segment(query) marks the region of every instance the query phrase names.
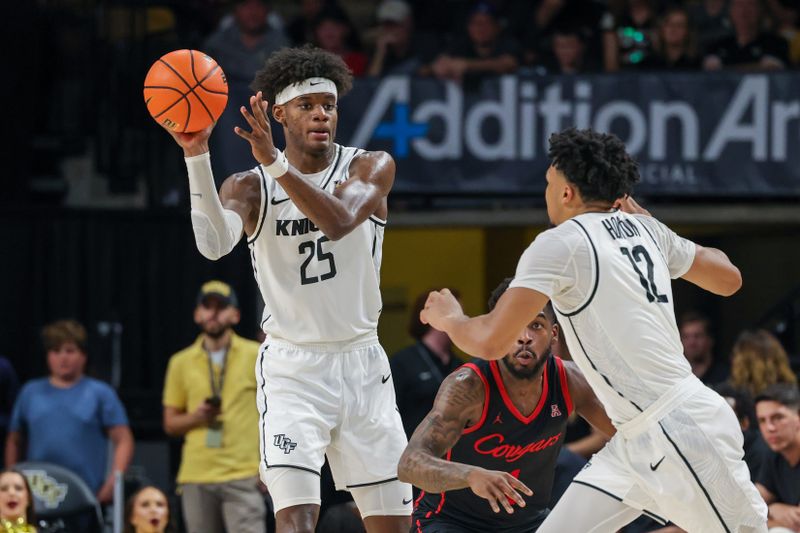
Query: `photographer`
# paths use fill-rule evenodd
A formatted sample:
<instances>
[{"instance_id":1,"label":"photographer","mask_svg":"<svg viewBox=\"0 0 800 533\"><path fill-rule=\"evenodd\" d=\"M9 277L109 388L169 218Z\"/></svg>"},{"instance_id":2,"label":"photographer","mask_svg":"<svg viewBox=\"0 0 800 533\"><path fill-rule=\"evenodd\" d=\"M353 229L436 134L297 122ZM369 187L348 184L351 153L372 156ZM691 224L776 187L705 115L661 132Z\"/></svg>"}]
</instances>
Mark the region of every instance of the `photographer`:
<instances>
[{"instance_id":1,"label":"photographer","mask_svg":"<svg viewBox=\"0 0 800 533\"><path fill-rule=\"evenodd\" d=\"M163 396L163 427L168 435L185 437L177 480L180 487L183 514L188 533L217 532L264 532L266 510L263 496L259 491L258 471L259 457L258 415L255 402L256 388L254 369L259 347L257 343L237 336L232 329L241 320L236 297L230 285L220 281L210 281L202 285L193 317L202 332L192 345L172 356L168 365Z\"/></svg>"}]
</instances>

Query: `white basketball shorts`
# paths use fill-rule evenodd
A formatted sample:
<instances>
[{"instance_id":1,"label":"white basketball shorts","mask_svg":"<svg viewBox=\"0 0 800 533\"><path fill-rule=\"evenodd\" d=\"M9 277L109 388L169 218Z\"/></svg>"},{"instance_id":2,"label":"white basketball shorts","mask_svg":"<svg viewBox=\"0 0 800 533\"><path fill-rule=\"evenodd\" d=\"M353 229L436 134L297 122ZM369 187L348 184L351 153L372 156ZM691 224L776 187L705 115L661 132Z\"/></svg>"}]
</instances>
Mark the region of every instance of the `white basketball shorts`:
<instances>
[{"instance_id":1,"label":"white basketball shorts","mask_svg":"<svg viewBox=\"0 0 800 533\"><path fill-rule=\"evenodd\" d=\"M723 398L697 381L679 392L686 393L677 407L649 418L650 407L645 412L643 418L619 427L617 433L606 446L594 456L572 482L595 488L617 500L657 519L668 520L690 532L766 532L767 507L750 479L749 471L743 460L743 438L739 423L733 411Z\"/></svg>"},{"instance_id":2,"label":"white basketball shorts","mask_svg":"<svg viewBox=\"0 0 800 533\"><path fill-rule=\"evenodd\" d=\"M268 472L282 468L296 469L319 474L326 454L338 490L348 490L397 482L397 465L407 443L396 401L390 366L386 354L375 338L361 344L344 346L335 344L299 345L268 338L262 346L256 366L257 386L257 404L260 416L261 477L269 487ZM397 498L398 509L386 509L386 514L410 514L411 508L403 498ZM307 503L319 503L319 491L308 497ZM410 501L412 488L406 485L408 497Z\"/></svg>"}]
</instances>

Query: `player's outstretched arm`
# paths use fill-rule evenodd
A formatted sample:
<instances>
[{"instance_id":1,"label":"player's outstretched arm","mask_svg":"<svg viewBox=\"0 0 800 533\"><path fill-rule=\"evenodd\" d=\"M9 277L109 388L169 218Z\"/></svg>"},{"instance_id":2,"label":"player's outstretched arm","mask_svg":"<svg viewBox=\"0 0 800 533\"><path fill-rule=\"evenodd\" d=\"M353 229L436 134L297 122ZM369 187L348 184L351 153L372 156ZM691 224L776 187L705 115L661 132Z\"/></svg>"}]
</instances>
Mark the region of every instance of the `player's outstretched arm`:
<instances>
[{"instance_id":1,"label":"player's outstretched arm","mask_svg":"<svg viewBox=\"0 0 800 533\"><path fill-rule=\"evenodd\" d=\"M686 280L712 293L723 296L730 296L738 292L742 285L742 277L740 271L729 259L725 253L717 249L696 245L695 258L689 270L681 277Z\"/></svg>"},{"instance_id":2,"label":"player's outstretched arm","mask_svg":"<svg viewBox=\"0 0 800 533\"><path fill-rule=\"evenodd\" d=\"M544 307L549 299L546 295L536 290L519 287L512 287L505 291L498 301L495 307L490 313L471 318L464 314L460 304L448 289L431 292L419 318L422 322L447 333L456 346L471 356L489 360L502 358L509 350L516 340L519 334L538 314Z\"/></svg>"},{"instance_id":3,"label":"player's outstretched arm","mask_svg":"<svg viewBox=\"0 0 800 533\"><path fill-rule=\"evenodd\" d=\"M401 457L398 467L398 477L401 481L408 482L428 492L436 493L470 487L477 495L488 500L493 510L499 512L501 507L513 514L513 509L508 502L508 497L521 506L526 505L520 493L530 496L533 492L521 482L506 472L489 471L478 467L444 460L442 456L457 442L464 428L480 419L482 414L485 392L482 380L470 368L462 368L446 378L440 387L432 409L413 434L406 449Z\"/></svg>"},{"instance_id":4,"label":"player's outstretched arm","mask_svg":"<svg viewBox=\"0 0 800 533\"><path fill-rule=\"evenodd\" d=\"M712 293L723 296L729 296L736 293L741 287L742 279L740 271L729 259L725 253L720 250L701 246L695 244L695 252L694 259L689 269L680 277ZM630 196L626 196L615 204L623 211L630 214L652 216L647 210L643 208Z\"/></svg>"},{"instance_id":5,"label":"player's outstretched arm","mask_svg":"<svg viewBox=\"0 0 800 533\"><path fill-rule=\"evenodd\" d=\"M575 363L571 361L562 361L567 375L568 387L576 412L588 422L608 439L616 433L616 429L607 415L603 406L586 380L585 377Z\"/></svg>"},{"instance_id":6,"label":"player's outstretched arm","mask_svg":"<svg viewBox=\"0 0 800 533\"><path fill-rule=\"evenodd\" d=\"M256 175L235 175L228 178L218 194L211 167L208 140L216 124L213 124L203 130L191 133L180 133L166 130L183 150L189 181L192 225L198 250L207 259L216 260L229 253L240 239L244 228L250 235L256 223L260 201L260 187Z\"/></svg>"},{"instance_id":7,"label":"player's outstretched arm","mask_svg":"<svg viewBox=\"0 0 800 533\"><path fill-rule=\"evenodd\" d=\"M339 186L332 194L317 187L298 176L286 166L277 171L281 175L273 175L296 206L331 240L338 240L346 235L373 214L385 220L387 213L386 200L394 182L395 164L391 156L383 151L363 153L352 161L349 168L350 178ZM241 112L251 128L250 132L236 127L236 133L251 144L253 155L262 166L271 168L279 152L274 145L267 113L267 103L260 92L250 98L252 113L242 106ZM277 117L282 111L280 106L274 109Z\"/></svg>"}]
</instances>

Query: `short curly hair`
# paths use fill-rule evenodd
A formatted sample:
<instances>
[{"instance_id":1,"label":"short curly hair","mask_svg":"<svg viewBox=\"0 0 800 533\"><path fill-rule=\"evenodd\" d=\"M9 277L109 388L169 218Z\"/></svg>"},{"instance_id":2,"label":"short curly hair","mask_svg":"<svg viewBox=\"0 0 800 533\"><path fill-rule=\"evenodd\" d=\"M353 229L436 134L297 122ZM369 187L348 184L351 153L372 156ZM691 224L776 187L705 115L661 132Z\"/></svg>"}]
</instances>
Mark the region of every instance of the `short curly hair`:
<instances>
[{"instance_id":1,"label":"short curly hair","mask_svg":"<svg viewBox=\"0 0 800 533\"><path fill-rule=\"evenodd\" d=\"M255 92L262 91L264 97L270 104L274 103L275 95L288 86L312 77L322 77L330 79L335 84L339 98L352 88L352 73L342 59L338 56L309 44L296 48L283 48L271 54L263 66L256 74L254 80L249 87Z\"/></svg>"},{"instance_id":2,"label":"short curly hair","mask_svg":"<svg viewBox=\"0 0 800 533\"><path fill-rule=\"evenodd\" d=\"M564 173L568 181L577 186L584 201L605 201L611 203L631 193L633 189L633 185L639 181L638 163L626 152L624 143L613 134L600 133L590 129L579 130L574 127L552 135L549 139L550 146L548 155L554 167Z\"/></svg>"}]
</instances>

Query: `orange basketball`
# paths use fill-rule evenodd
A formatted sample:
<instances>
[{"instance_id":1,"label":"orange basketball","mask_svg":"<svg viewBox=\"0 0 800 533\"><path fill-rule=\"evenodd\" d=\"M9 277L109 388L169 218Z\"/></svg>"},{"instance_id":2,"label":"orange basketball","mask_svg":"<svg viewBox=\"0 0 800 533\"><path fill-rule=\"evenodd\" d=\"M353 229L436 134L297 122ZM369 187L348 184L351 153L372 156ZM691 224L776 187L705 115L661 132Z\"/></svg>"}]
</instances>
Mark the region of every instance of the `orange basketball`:
<instances>
[{"instance_id":1,"label":"orange basketball","mask_svg":"<svg viewBox=\"0 0 800 533\"><path fill-rule=\"evenodd\" d=\"M217 120L224 110L228 96L228 89L225 75L214 59L197 50L182 49L170 52L156 61L148 71L144 84L144 97L147 108L152 117L160 124L175 132L194 132L202 130Z\"/></svg>"}]
</instances>

